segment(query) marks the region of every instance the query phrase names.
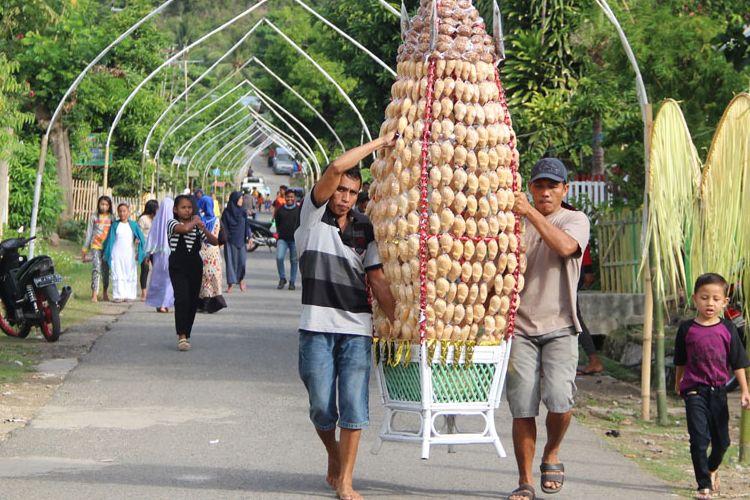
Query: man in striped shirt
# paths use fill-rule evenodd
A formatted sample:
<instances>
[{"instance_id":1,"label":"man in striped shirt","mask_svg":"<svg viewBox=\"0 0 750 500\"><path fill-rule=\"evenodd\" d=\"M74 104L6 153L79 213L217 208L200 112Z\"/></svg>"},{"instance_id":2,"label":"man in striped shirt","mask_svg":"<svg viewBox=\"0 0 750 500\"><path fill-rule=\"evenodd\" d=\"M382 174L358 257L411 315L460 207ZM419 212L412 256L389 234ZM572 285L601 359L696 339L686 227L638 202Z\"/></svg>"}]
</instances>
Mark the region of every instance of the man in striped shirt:
<instances>
[{"instance_id":1,"label":"man in striped shirt","mask_svg":"<svg viewBox=\"0 0 750 500\"><path fill-rule=\"evenodd\" d=\"M368 387L371 364L372 319L367 290L368 285L379 306L393 322L395 304L379 258L372 225L365 215L352 210L363 182L357 164L377 149L395 146L395 133L386 136L346 152L327 167L321 178L306 197L301 209L300 226L295 235L303 286L299 349L299 372L308 392L310 404L310 417L328 453L327 481L341 499L358 499L362 497L352 488L352 477L362 428L368 424ZM340 427L340 443L336 438L336 424Z\"/></svg>"}]
</instances>

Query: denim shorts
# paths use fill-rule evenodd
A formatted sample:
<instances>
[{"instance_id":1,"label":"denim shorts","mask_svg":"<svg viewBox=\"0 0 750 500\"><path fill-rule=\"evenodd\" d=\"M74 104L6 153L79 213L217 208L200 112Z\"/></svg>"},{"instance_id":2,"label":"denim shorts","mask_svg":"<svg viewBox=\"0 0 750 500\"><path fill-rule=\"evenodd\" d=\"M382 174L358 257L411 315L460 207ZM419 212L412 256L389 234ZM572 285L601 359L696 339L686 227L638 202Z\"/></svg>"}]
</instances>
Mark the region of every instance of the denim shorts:
<instances>
[{"instance_id":1,"label":"denim shorts","mask_svg":"<svg viewBox=\"0 0 750 500\"><path fill-rule=\"evenodd\" d=\"M573 326L538 336L527 336L519 333L513 339L507 376L506 394L513 418L527 418L539 416L539 400L543 401L548 411L554 413L565 413L573 408L575 395L577 391L575 380L578 357L578 340Z\"/></svg>"},{"instance_id":2,"label":"denim shorts","mask_svg":"<svg viewBox=\"0 0 750 500\"><path fill-rule=\"evenodd\" d=\"M347 429L361 429L369 424L369 381L371 365L371 337L359 335L300 331L299 344L299 374L308 392L310 407L310 418L316 429L323 431L334 429L338 423L339 427Z\"/></svg>"}]
</instances>

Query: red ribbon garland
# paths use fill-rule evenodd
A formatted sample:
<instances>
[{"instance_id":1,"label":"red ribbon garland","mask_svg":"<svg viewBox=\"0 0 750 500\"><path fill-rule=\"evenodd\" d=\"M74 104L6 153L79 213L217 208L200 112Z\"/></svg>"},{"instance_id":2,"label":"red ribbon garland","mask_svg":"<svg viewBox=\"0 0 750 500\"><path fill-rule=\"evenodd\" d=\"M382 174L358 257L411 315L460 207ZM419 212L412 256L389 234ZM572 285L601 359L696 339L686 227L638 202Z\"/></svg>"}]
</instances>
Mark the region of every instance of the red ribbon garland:
<instances>
[{"instance_id":1,"label":"red ribbon garland","mask_svg":"<svg viewBox=\"0 0 750 500\"><path fill-rule=\"evenodd\" d=\"M420 246L420 314L419 321L420 344L424 343L426 339L427 322L426 318L427 298L426 287L427 279L426 274L427 254L428 222L429 218L428 209L428 195L429 173L429 142L432 120L432 107L434 99L433 89L434 87L436 58L430 58L429 63L426 102L423 120L424 124L422 140L421 162L420 197L420 220L419 224Z\"/></svg>"},{"instance_id":2,"label":"red ribbon garland","mask_svg":"<svg viewBox=\"0 0 750 500\"><path fill-rule=\"evenodd\" d=\"M515 284L511 294L508 318L507 332L512 338L514 331L519 291L518 291L521 261L521 247L520 234L521 223L520 216L514 213L515 219L514 235L517 239L517 244L515 253L517 264L513 272L513 276L515 280ZM499 91L500 101L505 114L504 121L507 126L511 128L511 122L507 106L507 100L499 75L497 68L495 68L495 81ZM510 166L513 176L513 183L512 188L514 193L520 189L518 182L517 175L519 166L517 162L514 154L512 154ZM512 153L515 151L515 144L514 137L511 137L509 144Z\"/></svg>"}]
</instances>

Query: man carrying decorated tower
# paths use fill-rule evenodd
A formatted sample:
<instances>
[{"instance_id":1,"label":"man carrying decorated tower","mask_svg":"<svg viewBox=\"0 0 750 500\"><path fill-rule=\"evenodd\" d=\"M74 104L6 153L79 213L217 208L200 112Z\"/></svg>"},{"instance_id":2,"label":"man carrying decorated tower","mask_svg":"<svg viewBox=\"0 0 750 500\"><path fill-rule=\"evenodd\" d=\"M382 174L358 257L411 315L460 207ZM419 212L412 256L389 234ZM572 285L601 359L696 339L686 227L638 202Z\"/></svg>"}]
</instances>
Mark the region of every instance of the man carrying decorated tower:
<instances>
[{"instance_id":1,"label":"man carrying decorated tower","mask_svg":"<svg viewBox=\"0 0 750 500\"><path fill-rule=\"evenodd\" d=\"M357 164L378 149L394 146L396 134L392 133L346 152L330 164L304 201L300 215L300 226L295 235L302 281L302 310L299 329L299 372L309 395L310 417L328 453L327 481L341 499L358 499L362 497L353 489L352 478L362 428L369 424L368 387L371 364L372 320L367 290L368 285L382 310L393 322L395 304L380 261L372 224L366 216L353 210L362 182ZM336 425L340 427L340 441L336 437Z\"/></svg>"}]
</instances>

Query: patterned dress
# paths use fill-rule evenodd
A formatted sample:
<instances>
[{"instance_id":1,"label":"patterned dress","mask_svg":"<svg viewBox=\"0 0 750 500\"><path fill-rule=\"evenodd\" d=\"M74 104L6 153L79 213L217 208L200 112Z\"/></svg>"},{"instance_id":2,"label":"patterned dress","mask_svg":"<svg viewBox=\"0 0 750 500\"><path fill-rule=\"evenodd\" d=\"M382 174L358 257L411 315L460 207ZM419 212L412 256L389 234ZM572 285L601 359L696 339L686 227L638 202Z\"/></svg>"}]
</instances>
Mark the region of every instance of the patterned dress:
<instances>
[{"instance_id":1,"label":"patterned dress","mask_svg":"<svg viewBox=\"0 0 750 500\"><path fill-rule=\"evenodd\" d=\"M216 312L226 307L226 303L222 295L222 267L220 247L211 245L204 242L201 247L200 254L203 261L203 272L202 283L199 296L201 303L199 307L204 312L211 313ZM220 221L217 220L212 231L213 235L218 237L220 229Z\"/></svg>"}]
</instances>

